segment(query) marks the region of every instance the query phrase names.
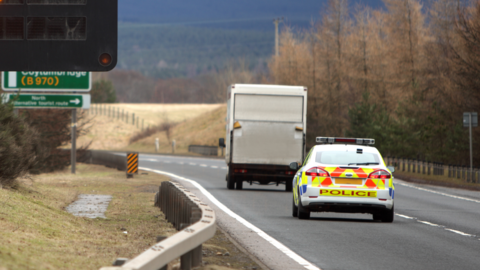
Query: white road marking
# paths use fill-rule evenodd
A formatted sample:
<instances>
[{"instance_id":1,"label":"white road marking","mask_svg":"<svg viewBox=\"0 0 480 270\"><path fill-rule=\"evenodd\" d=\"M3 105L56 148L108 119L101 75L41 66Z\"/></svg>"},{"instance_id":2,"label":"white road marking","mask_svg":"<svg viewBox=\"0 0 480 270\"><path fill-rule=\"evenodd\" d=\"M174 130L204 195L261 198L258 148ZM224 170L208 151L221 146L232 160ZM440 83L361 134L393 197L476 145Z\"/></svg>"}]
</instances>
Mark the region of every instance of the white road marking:
<instances>
[{"instance_id":1,"label":"white road marking","mask_svg":"<svg viewBox=\"0 0 480 270\"><path fill-rule=\"evenodd\" d=\"M203 167L207 167L207 165L205 164L200 164L199 166Z\"/></svg>"},{"instance_id":2,"label":"white road marking","mask_svg":"<svg viewBox=\"0 0 480 270\"><path fill-rule=\"evenodd\" d=\"M445 230L455 233L459 234L464 236L475 237L475 235L469 234L456 230L445 228Z\"/></svg>"},{"instance_id":3,"label":"white road marking","mask_svg":"<svg viewBox=\"0 0 480 270\"><path fill-rule=\"evenodd\" d=\"M412 217L395 213L395 215L403 218L415 220L420 223L435 227L442 228L447 231L448 231L464 236L472 237L476 237L476 235L474 235L466 233L460 231L447 228L444 226L432 223L425 221L418 220L416 217Z\"/></svg>"},{"instance_id":4,"label":"white road marking","mask_svg":"<svg viewBox=\"0 0 480 270\"><path fill-rule=\"evenodd\" d=\"M196 165L196 163L189 163L189 165Z\"/></svg>"},{"instance_id":5,"label":"white road marking","mask_svg":"<svg viewBox=\"0 0 480 270\"><path fill-rule=\"evenodd\" d=\"M476 203L479 203L480 205L480 200L477 200L469 198L453 195L446 193L436 191L428 189L415 186L403 183L398 183L397 181L396 185L400 185L416 189L428 192L445 196L453 198L459 199Z\"/></svg>"},{"instance_id":6,"label":"white road marking","mask_svg":"<svg viewBox=\"0 0 480 270\"><path fill-rule=\"evenodd\" d=\"M196 187L213 203L227 214L241 223L245 226L250 229L275 247L282 252L305 268L309 270L320 270L320 269L301 257L290 249L249 222L232 211L230 209L220 202L210 193L199 184L192 180L170 173L164 171L154 170L147 168L140 167L140 169L153 172L164 175L181 180L186 181L192 184Z\"/></svg>"},{"instance_id":7,"label":"white road marking","mask_svg":"<svg viewBox=\"0 0 480 270\"><path fill-rule=\"evenodd\" d=\"M183 165L185 163L183 162L179 162L177 163Z\"/></svg>"},{"instance_id":8,"label":"white road marking","mask_svg":"<svg viewBox=\"0 0 480 270\"><path fill-rule=\"evenodd\" d=\"M221 167L221 169L227 170L227 167Z\"/></svg>"},{"instance_id":9,"label":"white road marking","mask_svg":"<svg viewBox=\"0 0 480 270\"><path fill-rule=\"evenodd\" d=\"M217 166L211 166L211 168L217 169L219 167Z\"/></svg>"},{"instance_id":10,"label":"white road marking","mask_svg":"<svg viewBox=\"0 0 480 270\"><path fill-rule=\"evenodd\" d=\"M437 224L436 224L425 221L416 220L420 223L422 223L430 226L437 227L442 227L440 228L445 227Z\"/></svg>"},{"instance_id":11,"label":"white road marking","mask_svg":"<svg viewBox=\"0 0 480 270\"><path fill-rule=\"evenodd\" d=\"M140 158L141 161L154 161L155 162L159 160L155 159L144 159Z\"/></svg>"}]
</instances>

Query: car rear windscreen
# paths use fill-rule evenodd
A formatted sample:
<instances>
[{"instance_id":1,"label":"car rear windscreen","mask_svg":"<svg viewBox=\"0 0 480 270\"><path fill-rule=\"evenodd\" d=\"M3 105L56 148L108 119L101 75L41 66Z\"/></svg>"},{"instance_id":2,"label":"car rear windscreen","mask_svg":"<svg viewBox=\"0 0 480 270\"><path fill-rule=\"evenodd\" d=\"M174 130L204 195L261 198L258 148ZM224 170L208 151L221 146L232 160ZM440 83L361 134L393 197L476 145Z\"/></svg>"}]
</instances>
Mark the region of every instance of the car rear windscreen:
<instances>
[{"instance_id":1,"label":"car rear windscreen","mask_svg":"<svg viewBox=\"0 0 480 270\"><path fill-rule=\"evenodd\" d=\"M316 153L315 161L318 163L336 165L344 165L362 163L380 163L380 158L378 154L374 153L369 153L364 152L360 154L355 152L341 151L322 151Z\"/></svg>"}]
</instances>

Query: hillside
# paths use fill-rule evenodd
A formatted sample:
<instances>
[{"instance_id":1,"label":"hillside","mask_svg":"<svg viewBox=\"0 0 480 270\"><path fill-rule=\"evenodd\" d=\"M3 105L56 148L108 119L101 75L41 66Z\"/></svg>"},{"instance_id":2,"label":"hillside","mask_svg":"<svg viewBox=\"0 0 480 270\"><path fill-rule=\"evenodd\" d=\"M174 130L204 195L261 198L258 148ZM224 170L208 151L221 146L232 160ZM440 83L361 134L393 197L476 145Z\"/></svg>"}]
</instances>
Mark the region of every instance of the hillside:
<instances>
[{"instance_id":1,"label":"hillside","mask_svg":"<svg viewBox=\"0 0 480 270\"><path fill-rule=\"evenodd\" d=\"M166 132L159 132L130 145L123 150L127 150L145 152L155 152L155 139L158 138L160 143L160 153L172 153L171 143L174 139L176 143L175 153L180 154L184 154L188 153L188 145L205 145L218 146L218 138L225 138L225 127L226 105L221 105L220 107L196 117L185 121L172 128L170 138L168 138Z\"/></svg>"},{"instance_id":2,"label":"hillside","mask_svg":"<svg viewBox=\"0 0 480 270\"><path fill-rule=\"evenodd\" d=\"M125 69L139 71L145 75L158 78L164 78L184 76L194 77L198 74L223 68L229 60L244 59L251 69L258 68L266 68L267 59L273 54L274 42L274 30L267 32L244 30L232 30L201 28L195 27L137 24L129 24L119 24L119 55L117 69ZM268 27L273 27L270 22Z\"/></svg>"},{"instance_id":3,"label":"hillside","mask_svg":"<svg viewBox=\"0 0 480 270\"><path fill-rule=\"evenodd\" d=\"M90 121L90 128L87 134L78 138L77 145L79 147L87 145L91 142L90 149L103 150L118 150L125 149L129 143L130 137L142 130L142 120L145 129L149 126L158 125L166 122L175 123L180 123L199 116L217 109L223 106L218 104L121 104L107 104L108 108L128 112L129 117L128 123L123 119L119 119L106 115L95 113L97 107L92 107L89 111L85 120ZM138 127L131 122L132 112L140 119ZM70 144L65 147L70 149ZM100 104L102 107L106 104Z\"/></svg>"}]
</instances>

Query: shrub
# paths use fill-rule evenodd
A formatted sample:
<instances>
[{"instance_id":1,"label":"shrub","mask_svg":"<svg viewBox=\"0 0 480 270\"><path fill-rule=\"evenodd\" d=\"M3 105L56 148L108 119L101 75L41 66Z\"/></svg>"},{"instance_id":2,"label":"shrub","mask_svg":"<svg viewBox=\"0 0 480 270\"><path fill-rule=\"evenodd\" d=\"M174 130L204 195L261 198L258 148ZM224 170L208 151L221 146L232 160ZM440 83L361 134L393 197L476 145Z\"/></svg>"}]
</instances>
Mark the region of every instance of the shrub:
<instances>
[{"instance_id":1,"label":"shrub","mask_svg":"<svg viewBox=\"0 0 480 270\"><path fill-rule=\"evenodd\" d=\"M21 176L37 164L37 153L40 149L39 148L38 132L27 123L23 117L15 115L13 108L13 103L9 102L10 103L0 104L0 184L4 186L11 186L14 184L17 177Z\"/></svg>"}]
</instances>

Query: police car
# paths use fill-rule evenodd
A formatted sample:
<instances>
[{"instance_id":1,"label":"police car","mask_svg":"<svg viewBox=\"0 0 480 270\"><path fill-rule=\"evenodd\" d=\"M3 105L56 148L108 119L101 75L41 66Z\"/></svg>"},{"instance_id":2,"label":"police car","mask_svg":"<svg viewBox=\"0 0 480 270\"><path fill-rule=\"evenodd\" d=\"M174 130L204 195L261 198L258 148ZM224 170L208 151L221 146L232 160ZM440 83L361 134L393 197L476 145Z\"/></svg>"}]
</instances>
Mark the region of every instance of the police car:
<instances>
[{"instance_id":1,"label":"police car","mask_svg":"<svg viewBox=\"0 0 480 270\"><path fill-rule=\"evenodd\" d=\"M373 219L385 222L393 222L394 216L394 191L393 176L394 168L386 166L381 155L374 146L375 139L317 137L316 140L318 144L311 149L302 165L292 161L289 167L293 170L298 170L293 180L293 193L292 216L301 219L309 219L311 212L332 212L355 213L366 213L373 214Z\"/></svg>"}]
</instances>

